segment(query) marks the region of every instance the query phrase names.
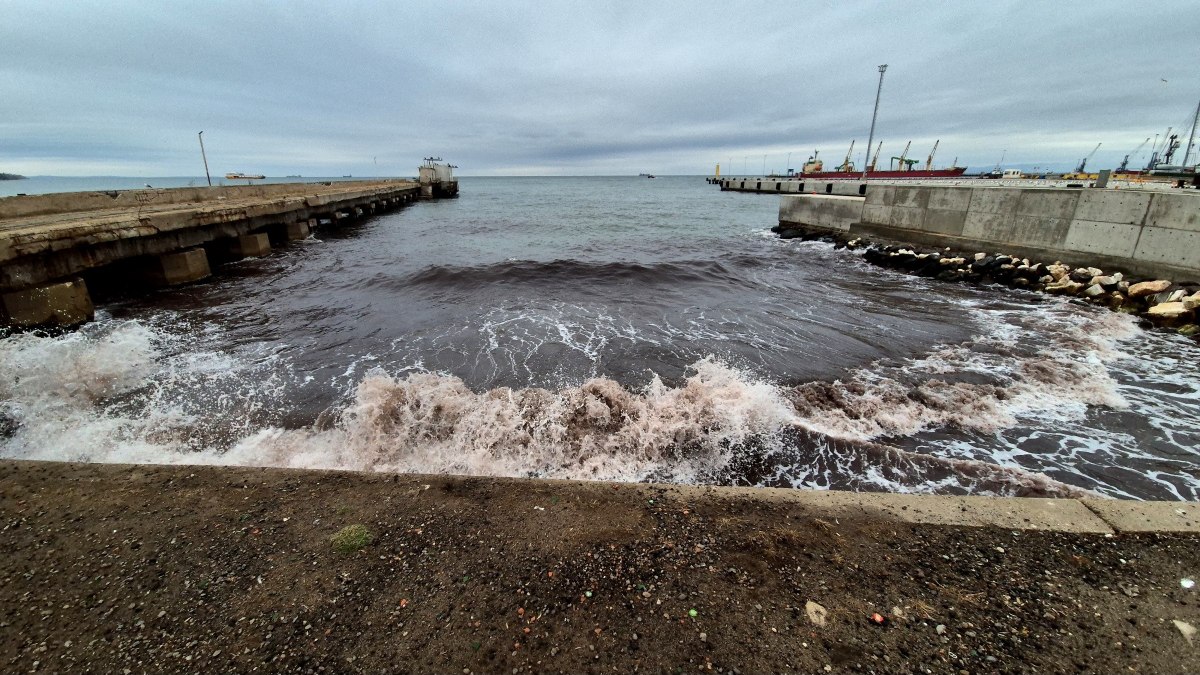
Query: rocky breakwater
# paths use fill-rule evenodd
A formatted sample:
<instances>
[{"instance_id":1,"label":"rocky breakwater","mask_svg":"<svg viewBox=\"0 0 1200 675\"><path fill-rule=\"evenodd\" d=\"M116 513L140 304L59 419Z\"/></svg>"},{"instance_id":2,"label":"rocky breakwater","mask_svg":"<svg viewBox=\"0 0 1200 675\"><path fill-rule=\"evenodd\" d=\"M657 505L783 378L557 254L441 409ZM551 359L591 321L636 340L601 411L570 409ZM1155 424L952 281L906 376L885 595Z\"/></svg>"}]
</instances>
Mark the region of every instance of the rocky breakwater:
<instances>
[{"instance_id":1,"label":"rocky breakwater","mask_svg":"<svg viewBox=\"0 0 1200 675\"><path fill-rule=\"evenodd\" d=\"M865 260L877 265L939 280L999 284L1011 287L1073 297L1089 303L1105 306L1115 311L1138 315L1152 325L1200 340L1200 283L1179 283L1169 280L1131 278L1120 272L1107 272L1097 267L1073 267L1060 261L1047 263L1000 253L974 252L956 252L951 249L873 243L860 238L848 238L829 233L777 226L771 229L782 238L825 241L841 248L862 249Z\"/></svg>"}]
</instances>

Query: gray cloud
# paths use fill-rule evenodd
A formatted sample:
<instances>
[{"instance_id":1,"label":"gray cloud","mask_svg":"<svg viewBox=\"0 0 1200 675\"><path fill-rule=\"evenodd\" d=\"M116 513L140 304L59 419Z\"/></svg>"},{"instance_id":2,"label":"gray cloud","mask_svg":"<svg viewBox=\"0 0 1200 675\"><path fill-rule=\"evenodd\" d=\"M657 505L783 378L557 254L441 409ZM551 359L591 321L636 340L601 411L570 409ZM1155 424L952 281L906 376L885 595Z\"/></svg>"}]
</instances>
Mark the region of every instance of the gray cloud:
<instances>
[{"instance_id":1,"label":"gray cloud","mask_svg":"<svg viewBox=\"0 0 1200 675\"><path fill-rule=\"evenodd\" d=\"M6 2L0 29L0 170L64 174L194 175L199 172L196 132L203 128L213 170L316 175L412 174L420 157L438 153L460 165L464 174L525 173L579 174L704 173L732 158L736 170L783 169L790 151L794 167L814 148L839 161L852 137L861 163L879 63L888 63L878 134L888 158L912 140L911 156L923 158L940 138L939 161L991 167L1005 150L1008 163L1069 166L1102 141L1095 165L1114 165L1146 137L1188 123L1200 92L1196 63L1198 15L1173 3L1100 2L1045 6L1006 2L917 5L913 3L645 3L437 4L293 2L85 3Z\"/></svg>"}]
</instances>

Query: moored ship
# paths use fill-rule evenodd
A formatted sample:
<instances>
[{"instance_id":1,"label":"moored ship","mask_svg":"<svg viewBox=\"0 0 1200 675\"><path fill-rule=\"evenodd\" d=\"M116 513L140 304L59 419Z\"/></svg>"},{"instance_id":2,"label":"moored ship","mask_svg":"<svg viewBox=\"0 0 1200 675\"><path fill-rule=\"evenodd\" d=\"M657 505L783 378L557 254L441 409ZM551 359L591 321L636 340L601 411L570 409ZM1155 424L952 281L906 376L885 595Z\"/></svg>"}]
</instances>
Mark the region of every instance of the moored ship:
<instances>
[{"instance_id":1,"label":"moored ship","mask_svg":"<svg viewBox=\"0 0 1200 675\"><path fill-rule=\"evenodd\" d=\"M953 178L963 176L967 167L952 166L940 169L931 168L940 140L935 143L922 170L913 168L919 161L907 158L910 142L900 156L892 157L892 165L889 169L883 170L876 168L882 141L865 173L866 179L910 179ZM809 179L864 179L864 172L856 169L850 159L854 144L853 140L842 164L829 171L824 170L823 160L819 159L819 151L815 151L803 165L800 172L789 171L789 177Z\"/></svg>"}]
</instances>

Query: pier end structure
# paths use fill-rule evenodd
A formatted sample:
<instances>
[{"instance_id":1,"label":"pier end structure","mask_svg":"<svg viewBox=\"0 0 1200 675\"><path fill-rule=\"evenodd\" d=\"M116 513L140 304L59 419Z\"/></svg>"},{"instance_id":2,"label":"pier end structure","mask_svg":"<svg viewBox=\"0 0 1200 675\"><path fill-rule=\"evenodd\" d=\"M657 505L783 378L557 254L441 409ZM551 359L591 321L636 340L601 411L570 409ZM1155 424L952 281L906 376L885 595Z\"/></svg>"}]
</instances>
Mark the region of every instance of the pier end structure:
<instances>
[{"instance_id":1,"label":"pier end structure","mask_svg":"<svg viewBox=\"0 0 1200 675\"><path fill-rule=\"evenodd\" d=\"M453 169L457 167L441 160L441 158L430 157L425 159L424 163L420 166L418 180L420 187L420 194L422 199L429 199L449 197L456 197L458 193L458 180L453 174Z\"/></svg>"},{"instance_id":2,"label":"pier end structure","mask_svg":"<svg viewBox=\"0 0 1200 675\"><path fill-rule=\"evenodd\" d=\"M0 324L17 327L70 326L89 321L94 314L86 280L98 274L121 278L123 282L155 287L193 282L211 275L211 263L269 253L274 238L278 245L308 236L315 227L340 225L419 200L420 184L409 180L358 181L75 193L0 198Z\"/></svg>"},{"instance_id":3,"label":"pier end structure","mask_svg":"<svg viewBox=\"0 0 1200 675\"><path fill-rule=\"evenodd\" d=\"M1010 254L1039 259L1058 259L1075 266L1091 265L1137 275L1195 281L1200 280L1200 194L1190 191L1154 191L1071 188L947 187L932 185L871 185L863 197L828 194L781 195L779 224L896 241L966 250L1002 250Z\"/></svg>"}]
</instances>

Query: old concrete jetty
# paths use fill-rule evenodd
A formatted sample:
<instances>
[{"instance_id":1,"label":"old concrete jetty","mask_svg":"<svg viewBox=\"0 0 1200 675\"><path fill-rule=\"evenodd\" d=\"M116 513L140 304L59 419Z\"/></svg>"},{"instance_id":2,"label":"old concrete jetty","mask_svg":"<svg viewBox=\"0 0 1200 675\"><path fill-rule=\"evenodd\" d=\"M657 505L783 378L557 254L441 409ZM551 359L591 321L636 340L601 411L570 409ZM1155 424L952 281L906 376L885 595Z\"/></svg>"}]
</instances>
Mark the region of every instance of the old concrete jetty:
<instances>
[{"instance_id":1,"label":"old concrete jetty","mask_svg":"<svg viewBox=\"0 0 1200 675\"><path fill-rule=\"evenodd\" d=\"M1200 193L1189 190L1173 191L1022 187L944 187L936 185L869 185L863 197L843 196L836 193L786 195L780 198L779 225L808 226L853 236L864 236L965 250L995 251L1042 260L1059 260L1074 266L1095 266L1131 274L1187 280L1200 279Z\"/></svg>"},{"instance_id":2,"label":"old concrete jetty","mask_svg":"<svg viewBox=\"0 0 1200 675\"><path fill-rule=\"evenodd\" d=\"M305 238L317 227L336 226L401 206L417 199L457 195L457 183L448 169L441 172L423 166L420 180L383 180L211 187L52 194L0 198L0 323L19 327L75 325L92 319L93 307L87 286L90 276L115 275L152 287L197 281L210 275L210 263L264 254L287 241Z\"/></svg>"}]
</instances>

